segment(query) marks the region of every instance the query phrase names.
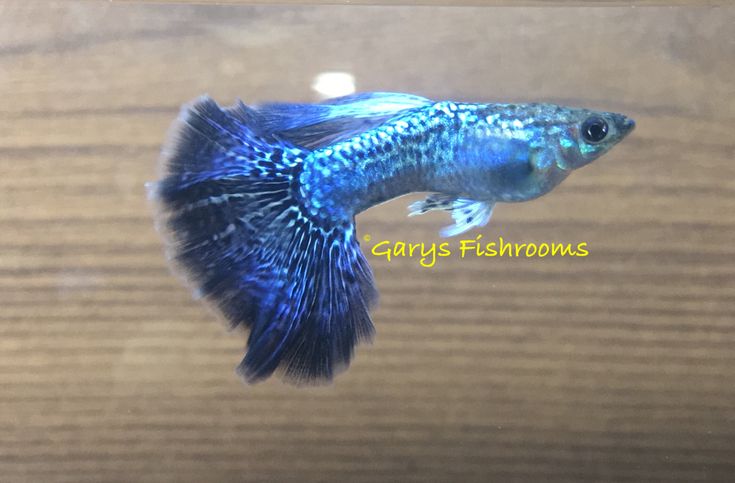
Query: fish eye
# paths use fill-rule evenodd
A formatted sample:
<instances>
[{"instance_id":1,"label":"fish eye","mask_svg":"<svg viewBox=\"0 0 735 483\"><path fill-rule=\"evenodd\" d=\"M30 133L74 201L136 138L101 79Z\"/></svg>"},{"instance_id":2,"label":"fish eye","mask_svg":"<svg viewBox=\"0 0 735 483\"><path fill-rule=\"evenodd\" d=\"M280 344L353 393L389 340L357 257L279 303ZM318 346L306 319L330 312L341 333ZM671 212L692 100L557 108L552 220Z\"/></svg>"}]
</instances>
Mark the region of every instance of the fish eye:
<instances>
[{"instance_id":1,"label":"fish eye","mask_svg":"<svg viewBox=\"0 0 735 483\"><path fill-rule=\"evenodd\" d=\"M599 143L608 135L608 124L604 119L598 116L591 116L582 123L581 130L582 135L585 140L590 143Z\"/></svg>"}]
</instances>

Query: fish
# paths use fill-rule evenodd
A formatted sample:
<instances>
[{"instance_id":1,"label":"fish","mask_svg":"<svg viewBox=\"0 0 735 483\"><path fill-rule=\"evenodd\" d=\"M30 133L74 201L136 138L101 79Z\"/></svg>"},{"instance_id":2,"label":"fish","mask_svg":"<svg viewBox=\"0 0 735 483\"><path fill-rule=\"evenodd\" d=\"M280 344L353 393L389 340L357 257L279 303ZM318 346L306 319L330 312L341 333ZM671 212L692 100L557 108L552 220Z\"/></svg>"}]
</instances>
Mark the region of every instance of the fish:
<instances>
[{"instance_id":1,"label":"fish","mask_svg":"<svg viewBox=\"0 0 735 483\"><path fill-rule=\"evenodd\" d=\"M497 203L514 203L535 199L551 191L572 173L608 152L634 129L635 122L625 115L542 103L478 103L436 101L412 94L369 91L315 103L270 103L247 105L240 101L223 108L206 95L183 107L161 152L158 180L147 185L156 209L155 220L164 238L168 257L198 298L205 299L230 326L249 329L246 351L236 370L247 383L263 381L278 371L284 381L298 385L325 384L348 367L358 344L371 341L375 330L370 314L378 295L372 271L361 251L354 217L371 207L411 192L429 192L428 197L409 206L410 217L437 210L450 213L453 223L440 231L447 238L487 225Z\"/></svg>"}]
</instances>

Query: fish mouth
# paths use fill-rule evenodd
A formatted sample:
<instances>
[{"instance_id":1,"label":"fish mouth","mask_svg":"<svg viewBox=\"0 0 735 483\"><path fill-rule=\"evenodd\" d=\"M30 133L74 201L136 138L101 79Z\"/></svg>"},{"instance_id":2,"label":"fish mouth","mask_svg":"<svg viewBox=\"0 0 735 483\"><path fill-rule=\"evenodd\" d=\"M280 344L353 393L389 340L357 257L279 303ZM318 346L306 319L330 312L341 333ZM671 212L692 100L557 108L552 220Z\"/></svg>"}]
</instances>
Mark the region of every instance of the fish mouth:
<instances>
[{"instance_id":1,"label":"fish mouth","mask_svg":"<svg viewBox=\"0 0 735 483\"><path fill-rule=\"evenodd\" d=\"M633 119L621 114L614 114L613 116L616 128L619 134L620 138L622 138L626 136L635 129L636 124Z\"/></svg>"}]
</instances>

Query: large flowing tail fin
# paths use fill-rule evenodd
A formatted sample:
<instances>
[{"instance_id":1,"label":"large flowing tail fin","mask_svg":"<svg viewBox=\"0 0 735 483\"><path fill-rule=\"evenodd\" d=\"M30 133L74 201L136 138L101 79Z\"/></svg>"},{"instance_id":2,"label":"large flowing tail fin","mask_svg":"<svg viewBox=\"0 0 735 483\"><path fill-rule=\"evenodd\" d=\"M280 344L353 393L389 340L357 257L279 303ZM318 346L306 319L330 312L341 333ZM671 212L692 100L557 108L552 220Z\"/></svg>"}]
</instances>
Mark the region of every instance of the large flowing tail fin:
<instances>
[{"instance_id":1,"label":"large flowing tail fin","mask_svg":"<svg viewBox=\"0 0 735 483\"><path fill-rule=\"evenodd\" d=\"M250 329L246 355L237 369L249 383L262 380L279 368L291 382L317 382L330 380L336 371L349 365L356 342L372 338L373 327L368 311L376 295L371 271L359 248L352 220L325 227L307 217L298 200L298 174L307 150L269 137L256 126L251 126L252 114L244 105L222 110L211 98L203 97L183 110L163 154L161 180L150 187L151 196L159 205L158 222L166 234L170 256L181 269L198 294L208 300L223 314L232 326L244 326Z\"/></svg>"}]
</instances>

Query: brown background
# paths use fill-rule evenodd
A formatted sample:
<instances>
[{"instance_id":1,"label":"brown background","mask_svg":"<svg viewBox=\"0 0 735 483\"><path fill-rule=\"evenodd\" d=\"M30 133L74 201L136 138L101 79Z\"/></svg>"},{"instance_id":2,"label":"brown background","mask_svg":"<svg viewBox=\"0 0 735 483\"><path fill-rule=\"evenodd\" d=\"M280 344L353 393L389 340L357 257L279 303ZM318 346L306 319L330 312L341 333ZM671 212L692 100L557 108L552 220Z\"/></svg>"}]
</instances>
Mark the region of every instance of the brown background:
<instances>
[{"instance_id":1,"label":"brown background","mask_svg":"<svg viewBox=\"0 0 735 483\"><path fill-rule=\"evenodd\" d=\"M239 7L15 2L0 5L0 481L732 481L735 468L735 207L735 9L676 8L510 9L499 8ZM433 269L420 268L416 259L383 260L368 254L383 298L374 318L379 333L373 346L361 347L351 369L326 388L293 388L276 379L248 388L233 373L245 340L241 333L228 334L168 271L149 213L142 184L154 177L160 143L180 104L206 91L220 101L315 100L310 85L315 74L331 70L353 72L360 90L408 91L439 99L549 101L624 112L636 118L639 129L609 155L577 173L553 193L530 203L500 206L483 236L522 242L589 242L590 257L545 259L441 259ZM446 215L405 218L407 198L370 210L358 218L359 231L376 239L435 242Z\"/></svg>"}]
</instances>

